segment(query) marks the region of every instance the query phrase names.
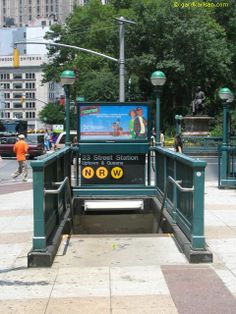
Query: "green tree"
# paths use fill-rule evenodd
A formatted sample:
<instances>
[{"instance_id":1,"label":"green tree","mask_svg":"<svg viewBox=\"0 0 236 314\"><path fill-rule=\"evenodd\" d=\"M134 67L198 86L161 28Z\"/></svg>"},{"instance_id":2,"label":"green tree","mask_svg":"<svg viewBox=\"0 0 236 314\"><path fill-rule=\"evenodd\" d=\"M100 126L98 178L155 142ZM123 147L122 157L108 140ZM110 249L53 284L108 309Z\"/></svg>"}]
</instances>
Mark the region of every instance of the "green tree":
<instances>
[{"instance_id":1,"label":"green tree","mask_svg":"<svg viewBox=\"0 0 236 314\"><path fill-rule=\"evenodd\" d=\"M63 106L56 104L50 103L46 105L45 105L41 111L39 113L39 117L42 122L49 124L63 124L64 122L65 115L64 108Z\"/></svg>"},{"instance_id":2,"label":"green tree","mask_svg":"<svg viewBox=\"0 0 236 314\"><path fill-rule=\"evenodd\" d=\"M227 13L228 21L223 23L224 18L223 13L212 9L200 8L173 8L173 0L137 0L121 1L111 0L109 4L103 6L99 0L92 0L84 7L78 6L74 12L67 20L65 26L53 25L47 37L57 42L69 44L95 50L117 58L119 53L119 37L118 24L115 18L122 16L136 22L136 25L125 25L126 85L126 97L133 100L154 100L155 96L150 81L151 73L157 69L163 70L168 78L163 90L161 114L164 125L173 124L175 114L187 114L190 110L190 103L194 96L196 86L201 85L205 91L208 98L208 110L211 115L215 115L222 110L220 104L216 100L217 89L224 85L233 85L235 78L234 41L235 13L233 17L229 16L231 10ZM74 69L78 75L74 89L74 96L83 95L90 100L109 100L113 101L118 99L118 89L119 71L118 64L103 58L64 48L50 47L49 54L51 62L45 66L45 80L59 79L59 73L65 69ZM128 80L131 76L132 84L128 87Z\"/></svg>"}]
</instances>

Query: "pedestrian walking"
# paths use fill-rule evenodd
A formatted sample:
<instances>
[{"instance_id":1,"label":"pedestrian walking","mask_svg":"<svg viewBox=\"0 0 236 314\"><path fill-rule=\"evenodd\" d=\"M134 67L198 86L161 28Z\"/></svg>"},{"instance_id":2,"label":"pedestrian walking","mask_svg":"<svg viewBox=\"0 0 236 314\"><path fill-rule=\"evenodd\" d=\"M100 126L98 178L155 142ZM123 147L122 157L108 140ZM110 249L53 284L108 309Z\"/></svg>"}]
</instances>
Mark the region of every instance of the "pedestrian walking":
<instances>
[{"instance_id":1,"label":"pedestrian walking","mask_svg":"<svg viewBox=\"0 0 236 314\"><path fill-rule=\"evenodd\" d=\"M46 130L44 136L44 147L46 151L49 151L50 149L50 136L48 132L48 130Z\"/></svg>"},{"instance_id":2,"label":"pedestrian walking","mask_svg":"<svg viewBox=\"0 0 236 314\"><path fill-rule=\"evenodd\" d=\"M180 135L175 135L174 142L175 151L181 153L183 153L183 143Z\"/></svg>"},{"instance_id":3,"label":"pedestrian walking","mask_svg":"<svg viewBox=\"0 0 236 314\"><path fill-rule=\"evenodd\" d=\"M21 174L23 174L23 182L27 182L28 178L28 173L26 161L26 157L28 150L28 144L24 141L25 137L22 133L18 137L19 140L15 143L13 147L13 151L15 152L17 161L18 161L18 169L13 173L12 177L15 178L19 176Z\"/></svg>"},{"instance_id":4,"label":"pedestrian walking","mask_svg":"<svg viewBox=\"0 0 236 314\"><path fill-rule=\"evenodd\" d=\"M161 130L160 132L160 143L161 147L164 147L165 137L164 138L164 134Z\"/></svg>"}]
</instances>

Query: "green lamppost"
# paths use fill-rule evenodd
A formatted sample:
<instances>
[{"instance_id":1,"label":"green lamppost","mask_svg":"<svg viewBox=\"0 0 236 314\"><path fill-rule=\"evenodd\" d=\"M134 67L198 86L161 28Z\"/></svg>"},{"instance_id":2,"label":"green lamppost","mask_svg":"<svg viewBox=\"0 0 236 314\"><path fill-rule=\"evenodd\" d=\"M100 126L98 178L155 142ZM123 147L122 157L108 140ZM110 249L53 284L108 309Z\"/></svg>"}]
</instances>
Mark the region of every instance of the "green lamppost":
<instances>
[{"instance_id":1,"label":"green lamppost","mask_svg":"<svg viewBox=\"0 0 236 314\"><path fill-rule=\"evenodd\" d=\"M220 167L220 175L221 179L225 179L227 178L228 160L228 150L227 150L229 142L229 107L234 98L233 94L229 88L225 87L224 88L220 88L219 92L219 96L222 101L223 109L223 139L221 148L222 152L222 157Z\"/></svg>"},{"instance_id":2,"label":"green lamppost","mask_svg":"<svg viewBox=\"0 0 236 314\"><path fill-rule=\"evenodd\" d=\"M61 83L64 88L66 100L65 104L66 114L66 125L65 129L66 133L65 145L68 146L70 145L70 85L72 85L75 81L75 75L74 71L68 70L66 70L61 73L60 78Z\"/></svg>"},{"instance_id":3,"label":"green lamppost","mask_svg":"<svg viewBox=\"0 0 236 314\"><path fill-rule=\"evenodd\" d=\"M153 72L151 76L151 82L154 87L155 87L156 91L156 143L159 147L160 143L160 103L161 87L165 84L166 80L166 76L165 76L164 72L158 70L158 71Z\"/></svg>"},{"instance_id":4,"label":"green lamppost","mask_svg":"<svg viewBox=\"0 0 236 314\"><path fill-rule=\"evenodd\" d=\"M182 134L181 133L181 121L183 120L183 116L181 115L175 115L176 127L176 135Z\"/></svg>"}]
</instances>

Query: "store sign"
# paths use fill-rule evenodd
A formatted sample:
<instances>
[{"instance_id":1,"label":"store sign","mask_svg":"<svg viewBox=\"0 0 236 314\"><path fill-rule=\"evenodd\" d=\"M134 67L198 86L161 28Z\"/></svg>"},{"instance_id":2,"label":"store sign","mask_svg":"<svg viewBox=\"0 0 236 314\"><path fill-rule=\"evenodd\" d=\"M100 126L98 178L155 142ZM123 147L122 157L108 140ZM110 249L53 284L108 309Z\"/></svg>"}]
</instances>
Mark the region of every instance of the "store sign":
<instances>
[{"instance_id":1,"label":"store sign","mask_svg":"<svg viewBox=\"0 0 236 314\"><path fill-rule=\"evenodd\" d=\"M81 183L84 184L144 184L145 180L145 154L86 154L81 156Z\"/></svg>"}]
</instances>

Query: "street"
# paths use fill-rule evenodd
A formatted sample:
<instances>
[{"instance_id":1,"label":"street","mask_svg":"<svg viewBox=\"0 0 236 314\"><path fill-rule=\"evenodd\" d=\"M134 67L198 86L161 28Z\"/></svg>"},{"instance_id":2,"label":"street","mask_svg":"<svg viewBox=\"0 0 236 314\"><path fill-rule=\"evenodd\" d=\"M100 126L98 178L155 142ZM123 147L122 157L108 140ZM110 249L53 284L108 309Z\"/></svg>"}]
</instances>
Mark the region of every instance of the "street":
<instances>
[{"instance_id":1,"label":"street","mask_svg":"<svg viewBox=\"0 0 236 314\"><path fill-rule=\"evenodd\" d=\"M21 182L22 180L21 175L17 180L13 180L11 176L11 175L16 169L18 165L16 159L12 158L3 158L0 162L0 185L2 185L6 183L8 184L12 182ZM207 158L201 158L201 159L206 161L207 165L206 169L205 176L206 181L217 181L218 177L218 159L214 157L211 157ZM32 170L30 164L31 160L27 160L28 170L28 171L29 176L28 176L30 183L32 180Z\"/></svg>"},{"instance_id":2,"label":"street","mask_svg":"<svg viewBox=\"0 0 236 314\"><path fill-rule=\"evenodd\" d=\"M11 175L17 169L18 165L18 164L15 158L3 158L0 162L0 185L8 184L14 182L20 182L22 181L22 177L20 175L18 179L13 179ZM28 170L28 176L30 182L32 179L32 170L30 166L30 160L27 160Z\"/></svg>"}]
</instances>

